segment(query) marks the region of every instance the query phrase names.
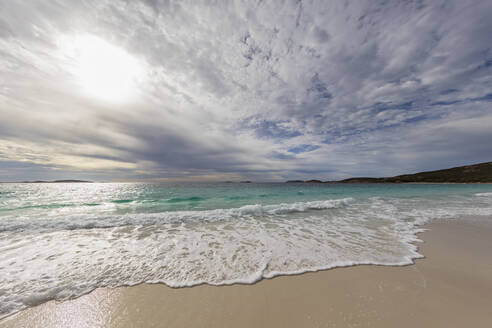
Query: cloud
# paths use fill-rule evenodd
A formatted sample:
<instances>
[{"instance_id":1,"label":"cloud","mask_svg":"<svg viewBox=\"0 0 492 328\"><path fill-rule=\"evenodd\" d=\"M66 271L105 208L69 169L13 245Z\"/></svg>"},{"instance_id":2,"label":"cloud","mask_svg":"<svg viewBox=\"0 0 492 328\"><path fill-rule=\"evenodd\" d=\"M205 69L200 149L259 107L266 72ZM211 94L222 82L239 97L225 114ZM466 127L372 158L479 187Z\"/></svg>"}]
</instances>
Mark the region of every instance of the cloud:
<instances>
[{"instance_id":1,"label":"cloud","mask_svg":"<svg viewBox=\"0 0 492 328\"><path fill-rule=\"evenodd\" d=\"M26 164L35 166L40 178L56 175L60 170L105 179L137 179L193 177L235 177L242 179L272 180L290 178L336 178L354 175L387 175L491 160L490 134L486 124L491 123L492 50L490 43L492 4L485 1L360 1L356 2L296 1L222 2L206 5L191 1L150 1L53 1L47 2L13 1L0 3L0 150L0 168L3 180L22 180ZM82 35L94 36L128 53L145 68L145 78L135 86L140 97L127 103L112 104L83 94L73 70L74 58L63 51L63 44Z\"/></svg>"}]
</instances>

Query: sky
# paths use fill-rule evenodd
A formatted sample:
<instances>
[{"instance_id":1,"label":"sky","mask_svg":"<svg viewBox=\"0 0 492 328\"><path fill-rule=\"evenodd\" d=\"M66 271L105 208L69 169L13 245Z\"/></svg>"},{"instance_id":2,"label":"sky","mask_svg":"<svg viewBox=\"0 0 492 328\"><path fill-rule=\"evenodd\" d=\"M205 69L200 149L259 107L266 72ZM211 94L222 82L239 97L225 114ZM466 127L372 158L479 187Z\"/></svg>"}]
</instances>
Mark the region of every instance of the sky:
<instances>
[{"instance_id":1,"label":"sky","mask_svg":"<svg viewBox=\"0 0 492 328\"><path fill-rule=\"evenodd\" d=\"M278 181L289 179L339 179L354 176L387 176L492 161L492 0L374 1L166 1L0 0L0 181L48 179L87 179L99 181L233 180Z\"/></svg>"}]
</instances>

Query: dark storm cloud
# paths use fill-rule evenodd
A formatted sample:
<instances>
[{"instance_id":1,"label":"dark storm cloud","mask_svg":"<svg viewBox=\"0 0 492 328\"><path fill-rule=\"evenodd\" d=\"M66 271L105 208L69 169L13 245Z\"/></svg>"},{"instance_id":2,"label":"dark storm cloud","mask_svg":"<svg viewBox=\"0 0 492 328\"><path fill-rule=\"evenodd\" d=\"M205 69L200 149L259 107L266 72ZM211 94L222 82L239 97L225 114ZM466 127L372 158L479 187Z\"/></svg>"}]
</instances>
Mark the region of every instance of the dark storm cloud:
<instances>
[{"instance_id":1,"label":"dark storm cloud","mask_svg":"<svg viewBox=\"0 0 492 328\"><path fill-rule=\"evenodd\" d=\"M387 175L491 160L492 91L492 3L488 1L282 1L236 1L201 4L195 1L4 1L0 3L0 169L3 180L21 180L30 164L40 176L54 176L58 170L106 179L199 176L275 179L316 177L329 179L353 175ZM77 78L69 69L77 63L63 49L79 35L91 35L122 49L139 61L145 71L145 80L135 86L140 96L132 102L112 104L81 94Z\"/></svg>"}]
</instances>

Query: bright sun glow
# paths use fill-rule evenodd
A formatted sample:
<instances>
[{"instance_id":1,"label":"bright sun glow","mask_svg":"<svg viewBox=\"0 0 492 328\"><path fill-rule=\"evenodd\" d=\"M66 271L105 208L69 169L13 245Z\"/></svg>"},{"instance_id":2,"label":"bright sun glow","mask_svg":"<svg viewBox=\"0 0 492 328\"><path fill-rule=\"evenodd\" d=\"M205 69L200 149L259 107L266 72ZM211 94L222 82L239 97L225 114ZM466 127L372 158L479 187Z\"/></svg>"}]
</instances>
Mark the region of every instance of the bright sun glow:
<instances>
[{"instance_id":1,"label":"bright sun glow","mask_svg":"<svg viewBox=\"0 0 492 328\"><path fill-rule=\"evenodd\" d=\"M70 56L71 66L71 71L77 79L83 91L87 96L110 102L126 102L136 97L138 83L143 79L143 68L137 59L123 49L113 45L98 37L89 35L67 38L62 41L62 47L66 55Z\"/></svg>"}]
</instances>

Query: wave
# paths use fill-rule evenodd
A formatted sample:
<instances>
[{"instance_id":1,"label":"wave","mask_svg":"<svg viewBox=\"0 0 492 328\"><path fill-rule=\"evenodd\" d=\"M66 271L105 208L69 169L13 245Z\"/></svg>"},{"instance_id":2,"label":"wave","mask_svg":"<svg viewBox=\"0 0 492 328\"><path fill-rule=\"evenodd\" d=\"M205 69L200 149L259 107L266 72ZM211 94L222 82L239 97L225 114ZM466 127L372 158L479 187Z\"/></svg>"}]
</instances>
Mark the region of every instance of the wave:
<instances>
[{"instance_id":1,"label":"wave","mask_svg":"<svg viewBox=\"0 0 492 328\"><path fill-rule=\"evenodd\" d=\"M168 203L173 203L190 202L197 202L205 200L206 198L195 196L191 197L180 197L172 198L167 200Z\"/></svg>"},{"instance_id":2,"label":"wave","mask_svg":"<svg viewBox=\"0 0 492 328\"><path fill-rule=\"evenodd\" d=\"M90 210L77 214L70 214L66 212L57 213L51 217L46 217L35 219L26 216L6 218L2 219L2 227L0 227L0 232L24 230L36 230L40 231L53 230L73 230L82 229L105 228L132 225L148 226L149 225L190 222L206 222L235 219L246 216L253 217L285 215L291 213L305 212L313 210L321 210L338 208L347 206L354 200L351 198L344 198L342 199L336 199L317 201L288 203L284 203L269 205L263 205L259 204L242 206L237 208L206 210L198 211L171 211L155 213L142 213L108 214L103 211L99 212L91 210L98 207L86 205Z\"/></svg>"},{"instance_id":3,"label":"wave","mask_svg":"<svg viewBox=\"0 0 492 328\"><path fill-rule=\"evenodd\" d=\"M492 192L487 192L483 193L476 193L475 196L484 197L492 197Z\"/></svg>"},{"instance_id":4,"label":"wave","mask_svg":"<svg viewBox=\"0 0 492 328\"><path fill-rule=\"evenodd\" d=\"M0 296L0 317L49 300L63 300L77 297L100 287L114 287L144 283L163 283L172 287L192 286L205 283L210 285L249 284L267 278L362 264L394 265L408 265L421 256L415 243L419 241L417 233L422 231L420 225L431 219L449 219L471 214L492 215L492 206L477 198L460 196L443 199L374 197L366 199L347 198L263 205L257 204L231 208L197 211L171 211L156 213L135 213L117 214L117 205L111 202L95 206L53 209L51 216L32 218L19 216L2 218L2 229L7 232L0 239L0 277L6 277Z\"/></svg>"},{"instance_id":5,"label":"wave","mask_svg":"<svg viewBox=\"0 0 492 328\"><path fill-rule=\"evenodd\" d=\"M76 204L64 203L51 203L53 204L48 204L30 205L18 207L8 208L0 208L0 211L11 212L20 210L33 209L53 209L67 207L71 207L76 206Z\"/></svg>"},{"instance_id":6,"label":"wave","mask_svg":"<svg viewBox=\"0 0 492 328\"><path fill-rule=\"evenodd\" d=\"M0 276L10 277L2 287L5 292L0 295L0 316L53 299L62 300L77 297L99 287L113 287L143 283L163 283L172 287L192 286L206 283L212 285L249 284L265 278L360 264L405 265L420 256L412 242L416 241L414 224L398 223L387 214L396 210L391 204L384 204L379 212L375 211L369 222L367 218L368 207L358 208L359 204L349 198L330 200L262 205L251 205L235 208L205 211L187 211L158 213L149 222L162 222L170 218L183 220L184 224L144 226L135 224L150 218L147 214L126 215L132 226L116 226L121 221L109 221L111 228L94 230L80 229L72 221L71 229L42 232L16 232L7 234L8 238L0 239ZM289 217L289 213L307 213L297 216ZM29 275L18 274L28 271ZM18 260L11 264L13 258Z\"/></svg>"},{"instance_id":7,"label":"wave","mask_svg":"<svg viewBox=\"0 0 492 328\"><path fill-rule=\"evenodd\" d=\"M121 200L116 200L112 201L113 203L118 204L130 203L134 201L133 199L119 199Z\"/></svg>"}]
</instances>

